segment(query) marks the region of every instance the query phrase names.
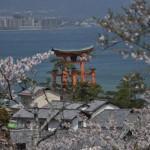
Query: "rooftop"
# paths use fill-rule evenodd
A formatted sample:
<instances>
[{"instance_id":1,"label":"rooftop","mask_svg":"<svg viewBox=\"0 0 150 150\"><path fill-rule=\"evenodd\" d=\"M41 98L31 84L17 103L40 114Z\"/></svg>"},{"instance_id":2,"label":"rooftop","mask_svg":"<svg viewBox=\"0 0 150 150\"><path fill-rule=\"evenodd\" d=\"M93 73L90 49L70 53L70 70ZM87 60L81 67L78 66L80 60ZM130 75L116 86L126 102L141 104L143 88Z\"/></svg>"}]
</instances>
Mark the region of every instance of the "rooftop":
<instances>
[{"instance_id":1,"label":"rooftop","mask_svg":"<svg viewBox=\"0 0 150 150\"><path fill-rule=\"evenodd\" d=\"M94 46L88 46L90 47L86 47L81 49L76 49L72 50L74 49L70 50L67 50L54 48L51 50L55 52L54 53L57 55L55 56L79 56L84 53L90 54L89 53L94 50Z\"/></svg>"},{"instance_id":2,"label":"rooftop","mask_svg":"<svg viewBox=\"0 0 150 150\"><path fill-rule=\"evenodd\" d=\"M78 116L79 112L79 110L63 110L63 112L61 112L54 118L57 120L62 120L60 119L67 120L72 120L76 117Z\"/></svg>"},{"instance_id":3,"label":"rooftop","mask_svg":"<svg viewBox=\"0 0 150 150\"><path fill-rule=\"evenodd\" d=\"M28 118L33 119L34 117L33 109L25 110L27 109L21 109L13 115L12 118L26 118L24 119ZM38 114L39 119L45 119L49 117L51 114L51 116L55 116L57 114L58 110L55 110L51 111L47 108L48 109L44 108L40 108Z\"/></svg>"},{"instance_id":4,"label":"rooftop","mask_svg":"<svg viewBox=\"0 0 150 150\"><path fill-rule=\"evenodd\" d=\"M36 94L39 90L43 90L44 88L45 87L36 86L35 88L31 88L31 87L19 93L19 95L27 95Z\"/></svg>"},{"instance_id":5,"label":"rooftop","mask_svg":"<svg viewBox=\"0 0 150 150\"><path fill-rule=\"evenodd\" d=\"M71 120L76 117L80 116L80 112L84 112L90 115L96 112L102 108L104 107L102 106L107 106L107 102L105 101L93 100L95 101L93 101L89 103L88 104L64 101L52 101L51 104L48 105L42 108L39 108L38 115L39 119L45 119L49 117L50 116L52 116L59 120L63 118L65 120ZM25 118L23 119L29 118L33 119L34 117L34 113L33 115L34 110L33 108L27 109L21 108L23 109L21 109L13 115L13 118ZM103 114L102 117L102 119L104 114L104 118L108 118L110 116L109 111L107 112L101 114ZM96 116L98 114L97 112ZM103 112L103 109L102 110Z\"/></svg>"},{"instance_id":6,"label":"rooftop","mask_svg":"<svg viewBox=\"0 0 150 150\"><path fill-rule=\"evenodd\" d=\"M93 101L87 104L88 108L84 110L86 111L84 112L94 112L95 111L102 106L107 103L106 101L96 100Z\"/></svg>"},{"instance_id":7,"label":"rooftop","mask_svg":"<svg viewBox=\"0 0 150 150\"><path fill-rule=\"evenodd\" d=\"M125 121L134 122L137 118L137 116L138 118L137 113L133 113L132 114L131 109L118 109L114 110L105 110L92 119L92 121L93 121L99 124L103 127L108 127L108 126L111 122L112 120L114 124L118 127L123 127L123 125Z\"/></svg>"}]
</instances>

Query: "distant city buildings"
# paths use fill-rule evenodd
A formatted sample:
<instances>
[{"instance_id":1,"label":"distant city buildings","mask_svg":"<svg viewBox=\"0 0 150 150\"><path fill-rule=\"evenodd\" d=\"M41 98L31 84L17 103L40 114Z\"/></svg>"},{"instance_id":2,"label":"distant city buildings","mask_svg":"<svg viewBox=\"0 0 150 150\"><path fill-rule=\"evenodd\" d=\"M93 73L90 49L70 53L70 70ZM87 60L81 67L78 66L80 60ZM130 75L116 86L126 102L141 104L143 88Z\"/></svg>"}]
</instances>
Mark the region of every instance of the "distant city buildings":
<instances>
[{"instance_id":1,"label":"distant city buildings","mask_svg":"<svg viewBox=\"0 0 150 150\"><path fill-rule=\"evenodd\" d=\"M92 18L82 19L78 20L74 19L68 19L61 17L51 17L39 16L35 16L31 14L24 14L19 13L12 15L8 15L4 16L0 15L0 30L43 30L47 30L60 27L71 26L75 26L88 27L95 26L96 24L95 20Z\"/></svg>"},{"instance_id":2,"label":"distant city buildings","mask_svg":"<svg viewBox=\"0 0 150 150\"><path fill-rule=\"evenodd\" d=\"M28 15L30 16L24 15L16 14L12 16L0 16L0 30L32 30L45 29L49 29L58 27L62 25L63 25L63 20L61 18L51 17L36 17L32 16Z\"/></svg>"}]
</instances>

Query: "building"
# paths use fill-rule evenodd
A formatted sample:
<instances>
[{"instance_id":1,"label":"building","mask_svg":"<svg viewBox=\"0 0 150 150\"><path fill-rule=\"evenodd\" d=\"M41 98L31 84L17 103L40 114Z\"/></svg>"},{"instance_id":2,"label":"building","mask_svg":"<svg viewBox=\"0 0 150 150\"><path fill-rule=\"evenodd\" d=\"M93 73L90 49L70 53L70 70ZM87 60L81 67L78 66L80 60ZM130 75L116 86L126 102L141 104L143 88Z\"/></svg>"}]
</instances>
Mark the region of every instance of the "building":
<instances>
[{"instance_id":1,"label":"building","mask_svg":"<svg viewBox=\"0 0 150 150\"><path fill-rule=\"evenodd\" d=\"M42 29L46 29L46 30L50 29L55 28L61 25L61 21L62 23L61 19L59 19L55 17L44 17L46 18L42 18L41 21L41 25Z\"/></svg>"},{"instance_id":2,"label":"building","mask_svg":"<svg viewBox=\"0 0 150 150\"><path fill-rule=\"evenodd\" d=\"M100 125L104 130L108 130L112 129L113 130L115 126L118 130L122 130L125 126L124 126L126 122L133 123L138 119L138 117L139 113L134 111L135 110L129 109L113 109L109 110L107 109L103 111L93 118L92 119L91 121L95 123Z\"/></svg>"},{"instance_id":3,"label":"building","mask_svg":"<svg viewBox=\"0 0 150 150\"><path fill-rule=\"evenodd\" d=\"M107 101L100 101L96 100L87 104L81 103L77 103L65 101L52 101L51 104L48 104L46 105L42 108L38 108L38 114L39 126L41 126L50 118L49 123L48 121L46 127L45 125L45 130L47 130L51 131L55 129L57 129L58 125L61 129L62 128L64 123L66 123L70 126L67 128L72 128L76 130L79 127L84 124L85 126L86 121L93 118L101 113L105 110L114 110L119 109L119 108L106 102ZM13 113L12 120L17 120L17 128L20 129L24 128L33 129L33 125L35 120L34 115L34 108L27 109L23 108L21 108L21 109L14 114Z\"/></svg>"},{"instance_id":4,"label":"building","mask_svg":"<svg viewBox=\"0 0 150 150\"><path fill-rule=\"evenodd\" d=\"M91 118L89 119L93 118L105 110L116 110L120 108L116 106L109 103L109 101L108 103L106 99L102 99L104 100L96 100L92 101L85 105L85 107L81 108L82 112L83 112Z\"/></svg>"},{"instance_id":5,"label":"building","mask_svg":"<svg viewBox=\"0 0 150 150\"><path fill-rule=\"evenodd\" d=\"M35 133L38 134L38 140L40 140L48 136L49 136L57 131L59 131L63 130L64 132L69 130L73 130L75 132L80 129L85 128L87 127L87 123L91 120L92 120L97 116L105 111L105 110L116 109L118 110L119 108L115 106L110 104L105 101L96 100L86 104L84 103L77 102L63 101L51 101L51 103L46 105L43 107L38 109L37 113L35 115L35 108L31 108L27 109L23 108L21 109L13 115L11 119L16 122L16 129L12 129L11 132L11 137L14 143L16 143L19 147L21 146L25 146L27 150L30 150L33 140L32 140ZM39 127L35 129L35 127Z\"/></svg>"},{"instance_id":6,"label":"building","mask_svg":"<svg viewBox=\"0 0 150 150\"><path fill-rule=\"evenodd\" d=\"M47 89L46 91L44 87L37 86L34 88L29 88L19 93L20 99L21 97L21 102L22 102L24 106L28 108L28 107L32 107L36 104L37 104L39 108L40 108L48 104L48 102L51 102L53 100L60 100L60 96L57 94L48 90Z\"/></svg>"}]
</instances>

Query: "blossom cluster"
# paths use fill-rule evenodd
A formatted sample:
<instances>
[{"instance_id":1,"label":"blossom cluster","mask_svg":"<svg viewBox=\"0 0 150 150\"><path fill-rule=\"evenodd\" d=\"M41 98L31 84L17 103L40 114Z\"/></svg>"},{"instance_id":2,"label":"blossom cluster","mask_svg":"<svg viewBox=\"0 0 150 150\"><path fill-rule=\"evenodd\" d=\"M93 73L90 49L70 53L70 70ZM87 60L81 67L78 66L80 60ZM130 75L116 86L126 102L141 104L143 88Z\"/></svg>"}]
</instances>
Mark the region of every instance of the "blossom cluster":
<instances>
[{"instance_id":1,"label":"blossom cluster","mask_svg":"<svg viewBox=\"0 0 150 150\"><path fill-rule=\"evenodd\" d=\"M3 89L7 88L8 86L8 81L10 85L11 84L18 82L21 82L21 80L26 78L26 73L31 70L34 66L39 64L43 61L49 58L53 52L51 51L47 51L49 52L39 53L38 54L31 56L33 57L26 57L21 59L17 59L16 62L12 56L11 58L11 56L4 59L0 59L0 88Z\"/></svg>"},{"instance_id":2,"label":"blossom cluster","mask_svg":"<svg viewBox=\"0 0 150 150\"><path fill-rule=\"evenodd\" d=\"M150 110L149 108L146 108L142 109L135 109L133 110L133 114L131 114L131 116L136 118L137 119L133 119L130 123L128 120L125 120L123 124L124 124L123 128L119 129L117 128L117 124L110 116L110 120L108 123L108 127L107 125L105 130L100 125L90 121L88 123L86 128L80 128L76 131L70 130L65 130L57 131L56 134L47 139L43 141L39 144L38 149L41 150L52 149L50 150L59 149L65 149L63 150L71 149L92 150L99 149L101 150L106 149L113 150L115 149L120 150L124 150L126 149L131 150L138 149L142 150L150 148L150 115L149 117Z\"/></svg>"},{"instance_id":3,"label":"blossom cluster","mask_svg":"<svg viewBox=\"0 0 150 150\"><path fill-rule=\"evenodd\" d=\"M148 52L142 51L131 51L133 52L125 51L121 51L121 54L123 57L125 59L129 57L130 57L136 60L143 61L147 64L150 64L150 56Z\"/></svg>"},{"instance_id":4,"label":"blossom cluster","mask_svg":"<svg viewBox=\"0 0 150 150\"><path fill-rule=\"evenodd\" d=\"M116 14L116 15L111 11L102 19L98 20L98 24L104 28L108 32L106 33L111 32L108 37L108 35L100 34L98 41L104 48L111 48L119 44L124 43L125 47L130 51L126 52L124 49L122 53L124 57L128 57L130 52L131 57L135 59L142 60L149 64L150 62L150 46L149 42L150 38L149 39L150 31L150 11L149 13L150 7L150 3L146 0L133 0L132 4L127 8L123 8L124 13Z\"/></svg>"},{"instance_id":5,"label":"blossom cluster","mask_svg":"<svg viewBox=\"0 0 150 150\"><path fill-rule=\"evenodd\" d=\"M81 61L87 61L91 60L92 56L88 54L84 53L79 57L80 62Z\"/></svg>"}]
</instances>

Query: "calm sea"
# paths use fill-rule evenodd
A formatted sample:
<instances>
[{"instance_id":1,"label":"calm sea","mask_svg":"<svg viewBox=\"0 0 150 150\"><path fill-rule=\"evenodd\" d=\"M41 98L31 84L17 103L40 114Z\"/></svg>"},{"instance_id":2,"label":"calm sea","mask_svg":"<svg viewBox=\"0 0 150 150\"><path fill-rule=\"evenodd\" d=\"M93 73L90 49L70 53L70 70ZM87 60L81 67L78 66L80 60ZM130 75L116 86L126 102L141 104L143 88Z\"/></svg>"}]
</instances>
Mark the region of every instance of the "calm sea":
<instances>
[{"instance_id":1,"label":"calm sea","mask_svg":"<svg viewBox=\"0 0 150 150\"><path fill-rule=\"evenodd\" d=\"M105 51L100 49L96 41L98 33L101 32L99 28L93 27L95 28L75 28L59 29L51 31L0 31L0 57L2 58L8 56L12 56L15 58L21 58L35 54L38 52L43 52L48 50L54 47L57 48L70 49L81 48L86 47L90 45L94 45L96 49L95 50L95 54L93 58L89 64L88 64L87 68L93 66L97 69L97 82L101 84L105 89L110 90L115 88L119 82L122 76L127 73L135 71L141 73L146 80L147 83L149 83L149 73L148 71L149 67L145 63L133 60L129 58L124 60L120 55L114 52L110 51ZM36 67L37 72L36 77L37 80L44 81L47 76L49 76L46 72L50 71L53 65L49 60Z\"/></svg>"}]
</instances>

